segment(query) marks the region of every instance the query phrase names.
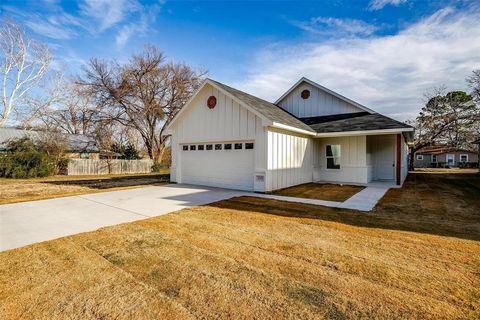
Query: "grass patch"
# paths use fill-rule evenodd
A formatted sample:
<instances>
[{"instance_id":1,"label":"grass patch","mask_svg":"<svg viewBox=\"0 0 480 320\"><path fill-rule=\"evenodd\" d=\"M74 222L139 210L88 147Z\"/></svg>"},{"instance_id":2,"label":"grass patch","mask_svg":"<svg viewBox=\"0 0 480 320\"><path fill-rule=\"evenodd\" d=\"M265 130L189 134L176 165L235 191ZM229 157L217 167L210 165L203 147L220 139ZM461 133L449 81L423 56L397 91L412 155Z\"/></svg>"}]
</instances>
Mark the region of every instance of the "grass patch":
<instances>
[{"instance_id":1,"label":"grass patch","mask_svg":"<svg viewBox=\"0 0 480 320\"><path fill-rule=\"evenodd\" d=\"M128 175L112 175L90 176L56 176L44 178L26 179L0 179L0 205L4 204L69 196L108 191L127 189L142 186L169 182L169 174L166 170L165 172L159 173Z\"/></svg>"},{"instance_id":2,"label":"grass patch","mask_svg":"<svg viewBox=\"0 0 480 320\"><path fill-rule=\"evenodd\" d=\"M372 213L291 203L260 198L243 197L188 209L167 215L103 229L0 253L0 319L77 318L143 318L182 319L186 318L361 319L479 319L480 315L480 178L479 174L435 174L417 173L410 175L403 189L391 189Z\"/></svg>"},{"instance_id":3,"label":"grass patch","mask_svg":"<svg viewBox=\"0 0 480 320\"><path fill-rule=\"evenodd\" d=\"M276 195L292 197L315 199L330 201L344 202L345 201L360 191L365 188L361 186L346 185L330 184L308 183L283 189L275 191L272 194Z\"/></svg>"}]
</instances>

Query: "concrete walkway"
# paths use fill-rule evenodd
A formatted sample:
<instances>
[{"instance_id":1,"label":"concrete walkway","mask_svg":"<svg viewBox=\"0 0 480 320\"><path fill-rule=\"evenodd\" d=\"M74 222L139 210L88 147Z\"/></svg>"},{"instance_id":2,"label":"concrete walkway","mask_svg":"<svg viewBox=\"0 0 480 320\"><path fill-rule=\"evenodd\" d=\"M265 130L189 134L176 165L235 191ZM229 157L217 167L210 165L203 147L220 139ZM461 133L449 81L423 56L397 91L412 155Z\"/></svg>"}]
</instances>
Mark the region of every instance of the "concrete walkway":
<instances>
[{"instance_id":1,"label":"concrete walkway","mask_svg":"<svg viewBox=\"0 0 480 320\"><path fill-rule=\"evenodd\" d=\"M343 202L328 201L322 200L302 198L291 197L274 195L266 194L254 194L255 197L258 197L290 202L300 203L323 206L331 207L335 207L355 210L364 211L371 211L379 201L390 188L386 186L376 186L374 187L367 187L350 198Z\"/></svg>"},{"instance_id":2,"label":"concrete walkway","mask_svg":"<svg viewBox=\"0 0 480 320\"><path fill-rule=\"evenodd\" d=\"M11 249L34 243L53 239L78 233L95 230L99 228L161 215L193 206L206 204L245 194L237 191L214 188L171 184L173 185L156 186L125 190L59 198L53 199L10 204L0 206L0 251Z\"/></svg>"}]
</instances>

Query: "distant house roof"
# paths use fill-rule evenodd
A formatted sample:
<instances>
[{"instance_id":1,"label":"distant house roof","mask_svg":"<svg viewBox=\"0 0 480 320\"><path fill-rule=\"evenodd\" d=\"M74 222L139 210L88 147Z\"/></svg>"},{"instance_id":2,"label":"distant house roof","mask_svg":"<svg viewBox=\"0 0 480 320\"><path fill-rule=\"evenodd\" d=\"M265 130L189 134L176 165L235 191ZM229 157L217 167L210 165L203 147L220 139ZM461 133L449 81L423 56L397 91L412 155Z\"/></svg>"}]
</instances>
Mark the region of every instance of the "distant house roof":
<instances>
[{"instance_id":1,"label":"distant house roof","mask_svg":"<svg viewBox=\"0 0 480 320\"><path fill-rule=\"evenodd\" d=\"M415 152L421 154L442 154L452 152L469 152L473 153L475 152L470 150L459 148L457 148L452 146L441 144L443 145L433 145L424 147Z\"/></svg>"},{"instance_id":2,"label":"distant house roof","mask_svg":"<svg viewBox=\"0 0 480 320\"><path fill-rule=\"evenodd\" d=\"M335 132L358 131L383 130L388 129L412 129L414 128L406 124L382 115L377 113L363 112L359 112L355 113L351 113L312 117L300 118L301 121L308 125L318 133L331 133Z\"/></svg>"},{"instance_id":3,"label":"distant house roof","mask_svg":"<svg viewBox=\"0 0 480 320\"><path fill-rule=\"evenodd\" d=\"M99 152L99 149L94 139L83 135L64 134L67 146L67 152ZM42 139L42 132L30 130L25 130L13 128L0 128L0 151L4 151L7 150L7 142L13 139L18 139L28 137L34 140Z\"/></svg>"},{"instance_id":4,"label":"distant house roof","mask_svg":"<svg viewBox=\"0 0 480 320\"><path fill-rule=\"evenodd\" d=\"M208 80L229 93L246 104L251 108L257 111L271 121L276 122L311 132L314 132L309 126L305 124L297 118L283 109L276 105L272 103L236 89L228 86L222 83L215 81L209 78Z\"/></svg>"}]
</instances>

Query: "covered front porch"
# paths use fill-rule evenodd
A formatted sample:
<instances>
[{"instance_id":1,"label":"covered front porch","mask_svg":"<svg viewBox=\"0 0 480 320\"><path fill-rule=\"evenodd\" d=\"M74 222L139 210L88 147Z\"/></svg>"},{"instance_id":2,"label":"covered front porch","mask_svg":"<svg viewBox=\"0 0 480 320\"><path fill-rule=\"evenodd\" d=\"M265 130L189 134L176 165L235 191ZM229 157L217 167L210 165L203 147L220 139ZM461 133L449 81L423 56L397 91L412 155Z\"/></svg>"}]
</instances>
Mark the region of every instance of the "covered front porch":
<instances>
[{"instance_id":1,"label":"covered front porch","mask_svg":"<svg viewBox=\"0 0 480 320\"><path fill-rule=\"evenodd\" d=\"M314 139L314 171L313 178L314 182L336 183L355 184L365 186L401 186L408 172L408 152L407 137L401 132L393 132L386 134L379 134L367 133L356 135L330 136L325 136Z\"/></svg>"}]
</instances>

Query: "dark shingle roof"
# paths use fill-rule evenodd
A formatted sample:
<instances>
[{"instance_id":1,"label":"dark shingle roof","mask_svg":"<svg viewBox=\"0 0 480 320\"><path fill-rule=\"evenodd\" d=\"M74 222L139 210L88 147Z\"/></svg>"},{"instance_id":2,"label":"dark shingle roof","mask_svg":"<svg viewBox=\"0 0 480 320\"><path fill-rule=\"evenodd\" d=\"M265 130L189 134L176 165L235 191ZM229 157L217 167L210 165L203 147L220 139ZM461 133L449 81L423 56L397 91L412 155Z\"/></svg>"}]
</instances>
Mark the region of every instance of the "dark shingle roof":
<instances>
[{"instance_id":1,"label":"dark shingle roof","mask_svg":"<svg viewBox=\"0 0 480 320\"><path fill-rule=\"evenodd\" d=\"M337 132L356 131L380 130L387 129L408 129L412 128L411 126L387 117L377 113L372 114L368 112L359 112L355 113L339 114L323 116L300 118L300 120L309 126L318 133L328 133Z\"/></svg>"},{"instance_id":2,"label":"dark shingle roof","mask_svg":"<svg viewBox=\"0 0 480 320\"><path fill-rule=\"evenodd\" d=\"M94 139L88 137L83 135L65 134L65 141L69 152L99 152L98 147ZM6 146L9 140L16 139L20 139L25 137L29 137L33 140L37 140L42 138L42 132L30 130L25 130L13 128L0 128L0 150L6 150Z\"/></svg>"},{"instance_id":3,"label":"dark shingle roof","mask_svg":"<svg viewBox=\"0 0 480 320\"><path fill-rule=\"evenodd\" d=\"M219 82L209 79L212 82L216 85L229 93L246 104L253 109L257 111L264 116L270 120L281 124L291 126L300 129L308 131L314 133L315 131L297 118L276 105L264 100L228 86Z\"/></svg>"},{"instance_id":4,"label":"dark shingle roof","mask_svg":"<svg viewBox=\"0 0 480 320\"><path fill-rule=\"evenodd\" d=\"M475 153L475 151L470 150L462 148L455 147L448 145L443 144L439 145L434 145L426 146L416 151L417 154L442 154L452 152L466 152Z\"/></svg>"}]
</instances>

